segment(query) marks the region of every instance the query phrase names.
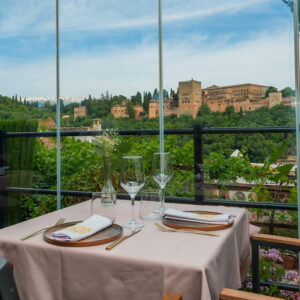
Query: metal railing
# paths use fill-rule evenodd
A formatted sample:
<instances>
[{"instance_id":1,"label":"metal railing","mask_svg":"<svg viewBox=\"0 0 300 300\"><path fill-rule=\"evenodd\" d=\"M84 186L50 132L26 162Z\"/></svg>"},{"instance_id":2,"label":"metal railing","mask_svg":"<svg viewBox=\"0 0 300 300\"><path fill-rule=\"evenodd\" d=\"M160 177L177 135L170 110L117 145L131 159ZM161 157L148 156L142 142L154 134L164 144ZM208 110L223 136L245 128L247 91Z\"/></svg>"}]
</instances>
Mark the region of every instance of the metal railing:
<instances>
[{"instance_id":1,"label":"metal railing","mask_svg":"<svg viewBox=\"0 0 300 300\"><path fill-rule=\"evenodd\" d=\"M250 208L276 209L285 210L297 210L297 205L284 203L256 202L241 201L217 199L205 199L204 194L204 169L203 146L203 135L220 134L244 134L267 133L291 133L295 132L295 127L261 127L239 128L235 127L223 128L202 128L202 126L197 124L193 128L175 129L165 129L164 132L167 135L192 135L194 142L194 176L195 198L181 197L166 197L166 201L173 202L201 204L230 206ZM56 132L12 132L0 131L0 168L7 168L7 139L12 138L21 138L56 137ZM13 187L5 187L5 192L25 193L44 194L48 194L52 195L56 194L56 190ZM137 130L121 130L117 133L122 136L134 136L159 135L159 129L139 129ZM104 131L65 131L60 133L62 137L74 137L95 136L100 134ZM67 196L91 197L92 192L72 191L66 191L62 190L60 194ZM119 198L126 198L126 196L121 194Z\"/></svg>"}]
</instances>

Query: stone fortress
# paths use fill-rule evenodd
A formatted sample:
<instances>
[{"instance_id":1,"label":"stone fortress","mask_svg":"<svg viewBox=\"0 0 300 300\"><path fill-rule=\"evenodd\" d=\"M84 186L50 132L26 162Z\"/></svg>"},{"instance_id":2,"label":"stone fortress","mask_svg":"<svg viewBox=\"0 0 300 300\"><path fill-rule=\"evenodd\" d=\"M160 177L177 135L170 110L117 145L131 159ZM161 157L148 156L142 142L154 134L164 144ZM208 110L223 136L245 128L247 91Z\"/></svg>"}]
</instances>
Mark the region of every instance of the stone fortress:
<instances>
[{"instance_id":1,"label":"stone fortress","mask_svg":"<svg viewBox=\"0 0 300 300\"><path fill-rule=\"evenodd\" d=\"M269 87L250 83L224 86L220 86L212 85L202 90L202 82L193 80L179 82L178 91L178 101L172 98L164 98L164 116L176 115L178 117L182 115L190 115L195 119L202 104L207 105L212 112L224 112L228 106L233 106L235 112L245 112L255 110L263 106L272 107L278 104L288 105L292 105L295 97L291 97L282 99L282 94L279 92L269 94L268 98L265 98L265 93ZM140 120L143 118L157 118L159 115L159 100L152 99L149 103L149 111L147 116L142 105L134 105L133 108L135 112L135 119ZM115 118L128 118L127 103L132 100L128 99L122 101L122 104L115 105L111 108L111 112ZM78 117L86 117L86 107L81 106L74 109L74 120Z\"/></svg>"},{"instance_id":2,"label":"stone fortress","mask_svg":"<svg viewBox=\"0 0 300 300\"><path fill-rule=\"evenodd\" d=\"M199 109L204 103L208 106L212 112L224 112L228 106L233 106L235 112L241 112L252 111L264 106L266 106L270 108L278 104L291 105L293 99L289 98L284 101L282 99L282 94L279 92L269 94L268 98L263 98L269 86L264 86L250 83L226 86L222 86L222 87L214 85L203 89L201 87L201 82L193 80L188 81L179 82L178 93L178 101L176 102L172 99L164 99L164 116L174 115L178 116L185 115L190 115L196 118ZM151 100L149 104L149 118L155 118L159 116L159 102L155 100Z\"/></svg>"},{"instance_id":3,"label":"stone fortress","mask_svg":"<svg viewBox=\"0 0 300 300\"><path fill-rule=\"evenodd\" d=\"M291 105L294 97L282 99L282 94L279 92L269 94L268 98L264 98L268 86L259 85L250 83L224 86L219 86L213 85L203 89L201 81L191 80L179 82L178 91L178 99L177 101L172 98L164 98L164 116L176 115L178 117L182 115L191 115L195 119L202 104L206 104L212 112L224 112L228 106L233 106L235 112L243 112L252 111L264 106L266 106L270 108L278 104ZM128 117L126 106L126 102L131 100L124 100L122 104L113 106L111 112L115 118ZM148 119L159 117L159 100L152 99L149 103L149 108ZM142 106L134 106L135 114L135 119L141 119Z\"/></svg>"},{"instance_id":4,"label":"stone fortress","mask_svg":"<svg viewBox=\"0 0 300 300\"><path fill-rule=\"evenodd\" d=\"M202 91L201 82L193 80L189 81L179 82L178 95L178 101L174 101L172 98L168 99L164 98L164 116L174 115L178 116L185 115L191 115L196 118L199 109L202 104ZM149 119L159 117L159 102L155 100L151 100L149 104Z\"/></svg>"}]
</instances>

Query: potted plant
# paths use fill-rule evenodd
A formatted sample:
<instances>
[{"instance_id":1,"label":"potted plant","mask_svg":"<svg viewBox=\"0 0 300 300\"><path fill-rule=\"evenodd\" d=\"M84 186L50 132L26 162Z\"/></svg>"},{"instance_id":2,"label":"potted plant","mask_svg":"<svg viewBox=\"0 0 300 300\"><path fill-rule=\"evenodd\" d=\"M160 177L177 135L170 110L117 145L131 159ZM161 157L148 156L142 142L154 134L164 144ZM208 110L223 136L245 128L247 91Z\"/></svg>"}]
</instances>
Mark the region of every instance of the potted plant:
<instances>
[{"instance_id":1,"label":"potted plant","mask_svg":"<svg viewBox=\"0 0 300 300\"><path fill-rule=\"evenodd\" d=\"M294 268L297 258L298 257L296 253L292 251L288 250L285 250L281 252L281 256L283 261L283 267L288 270Z\"/></svg>"}]
</instances>

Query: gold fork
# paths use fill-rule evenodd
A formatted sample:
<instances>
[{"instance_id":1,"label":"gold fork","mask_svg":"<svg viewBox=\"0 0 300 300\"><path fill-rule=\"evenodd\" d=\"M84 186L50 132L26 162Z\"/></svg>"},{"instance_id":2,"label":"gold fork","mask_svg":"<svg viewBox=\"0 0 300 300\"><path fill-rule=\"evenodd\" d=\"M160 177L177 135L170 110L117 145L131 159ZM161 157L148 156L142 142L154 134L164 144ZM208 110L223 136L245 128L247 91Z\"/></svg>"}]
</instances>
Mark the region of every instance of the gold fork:
<instances>
[{"instance_id":1,"label":"gold fork","mask_svg":"<svg viewBox=\"0 0 300 300\"><path fill-rule=\"evenodd\" d=\"M38 234L47 229L49 228L47 227L48 228L43 228L39 230L29 234L20 239L22 241L23 241ZM56 222L54 226L59 225L64 223L65 219L66 218L58 218L60 219Z\"/></svg>"},{"instance_id":2,"label":"gold fork","mask_svg":"<svg viewBox=\"0 0 300 300\"><path fill-rule=\"evenodd\" d=\"M219 234L210 232L203 231L190 229L173 229L167 228L163 226L158 223L155 223L155 224L161 231L166 232L181 232L192 233L206 235L218 237L220 236Z\"/></svg>"}]
</instances>

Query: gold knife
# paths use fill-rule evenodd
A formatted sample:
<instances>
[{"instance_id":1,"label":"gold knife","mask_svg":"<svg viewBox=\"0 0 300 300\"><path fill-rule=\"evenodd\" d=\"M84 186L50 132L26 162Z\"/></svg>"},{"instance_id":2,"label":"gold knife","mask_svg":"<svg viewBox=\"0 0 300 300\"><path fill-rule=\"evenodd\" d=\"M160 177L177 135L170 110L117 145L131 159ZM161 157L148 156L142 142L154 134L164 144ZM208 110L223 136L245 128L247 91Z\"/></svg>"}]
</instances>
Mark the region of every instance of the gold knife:
<instances>
[{"instance_id":1,"label":"gold knife","mask_svg":"<svg viewBox=\"0 0 300 300\"><path fill-rule=\"evenodd\" d=\"M110 250L119 244L123 241L135 234L141 231L141 229L135 229L137 230L133 230L129 233L125 235L109 245L104 249L109 250Z\"/></svg>"}]
</instances>

